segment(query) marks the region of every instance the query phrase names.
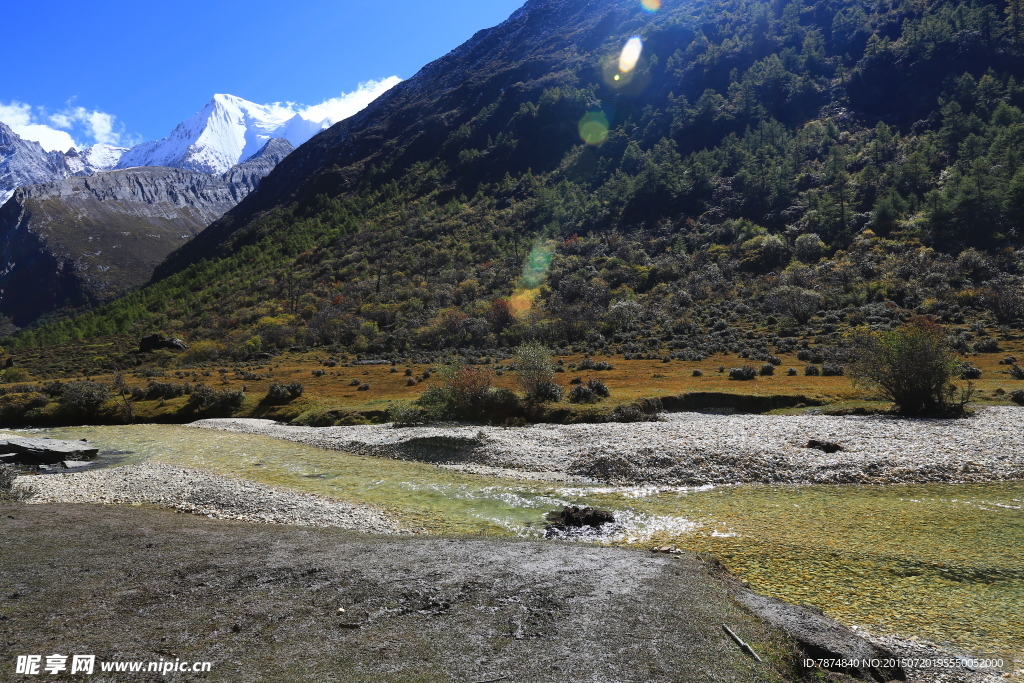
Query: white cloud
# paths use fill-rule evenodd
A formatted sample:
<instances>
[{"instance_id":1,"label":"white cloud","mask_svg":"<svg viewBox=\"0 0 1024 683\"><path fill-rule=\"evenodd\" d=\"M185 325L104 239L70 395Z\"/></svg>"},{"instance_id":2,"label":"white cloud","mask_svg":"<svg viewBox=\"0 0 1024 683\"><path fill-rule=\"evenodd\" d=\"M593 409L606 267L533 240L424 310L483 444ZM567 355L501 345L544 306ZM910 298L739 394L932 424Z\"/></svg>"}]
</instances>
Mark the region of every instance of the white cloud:
<instances>
[{"instance_id":1,"label":"white cloud","mask_svg":"<svg viewBox=\"0 0 1024 683\"><path fill-rule=\"evenodd\" d=\"M402 81L398 76L392 76L378 80L372 80L360 83L355 91L344 93L337 97L327 99L318 104L310 106L297 105L292 103L275 105L298 113L305 119L316 122L326 121L331 125L351 116L363 109L375 99L388 90Z\"/></svg>"},{"instance_id":2,"label":"white cloud","mask_svg":"<svg viewBox=\"0 0 1024 683\"><path fill-rule=\"evenodd\" d=\"M36 141L47 151L61 150L65 151L71 147L82 149L97 143L104 143L112 145L130 144L125 135L123 125L119 126L114 115L96 110L90 111L83 107L69 107L49 115L43 107L13 101L8 104L0 103L0 121L4 122L18 135L26 140Z\"/></svg>"}]
</instances>

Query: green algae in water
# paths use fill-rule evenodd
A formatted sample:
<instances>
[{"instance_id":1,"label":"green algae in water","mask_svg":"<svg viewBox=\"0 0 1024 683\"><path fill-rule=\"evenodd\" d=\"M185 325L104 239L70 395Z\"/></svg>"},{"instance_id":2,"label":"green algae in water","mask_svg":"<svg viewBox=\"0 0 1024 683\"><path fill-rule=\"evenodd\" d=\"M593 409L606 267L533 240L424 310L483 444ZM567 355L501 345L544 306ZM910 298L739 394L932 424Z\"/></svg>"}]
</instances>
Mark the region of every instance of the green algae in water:
<instances>
[{"instance_id":1,"label":"green algae in water","mask_svg":"<svg viewBox=\"0 0 1024 683\"><path fill-rule=\"evenodd\" d=\"M543 496L543 487L509 486L509 480L490 478L456 472L421 463L351 455L262 436L170 425L136 425L128 426L102 426L33 430L33 435L67 439L86 438L101 448L98 460L100 467L150 462L194 468L356 503L366 503L387 510L409 527L440 533L465 533L520 534L543 528L543 515L561 503Z\"/></svg>"},{"instance_id":2,"label":"green algae in water","mask_svg":"<svg viewBox=\"0 0 1024 683\"><path fill-rule=\"evenodd\" d=\"M1007 666L1024 657L1024 482L952 485L763 487L743 486L695 489L674 489L565 486L468 475L425 464L348 455L261 436L161 425L139 425L127 427L89 427L46 430L42 434L58 438L87 438L102 447L100 461L111 465L150 461L200 468L297 490L383 507L411 526L444 533L500 533L541 535L544 513L566 504L595 505L615 510L625 524L610 542L645 547L668 544L713 554L760 592L821 608L844 623L860 625L872 631L922 637L962 652L1005 658Z\"/></svg>"},{"instance_id":3,"label":"green algae in water","mask_svg":"<svg viewBox=\"0 0 1024 683\"><path fill-rule=\"evenodd\" d=\"M1008 665L1024 658L1024 522L1024 484L1017 482L987 484L856 487L727 487L681 497L662 495L642 502L643 509L651 512L673 509L703 523L696 532L687 535L657 534L653 540L713 554L759 591L793 602L815 605L844 623L860 625L874 632L919 636L955 649L981 655L1003 657Z\"/></svg>"}]
</instances>

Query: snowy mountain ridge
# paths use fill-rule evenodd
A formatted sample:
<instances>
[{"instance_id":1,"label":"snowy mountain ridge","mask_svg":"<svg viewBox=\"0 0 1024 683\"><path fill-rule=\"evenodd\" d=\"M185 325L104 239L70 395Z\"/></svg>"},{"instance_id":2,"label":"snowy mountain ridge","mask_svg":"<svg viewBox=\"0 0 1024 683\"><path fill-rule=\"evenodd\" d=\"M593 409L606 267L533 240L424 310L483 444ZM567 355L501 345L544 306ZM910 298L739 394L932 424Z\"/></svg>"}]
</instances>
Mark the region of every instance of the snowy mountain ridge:
<instances>
[{"instance_id":1,"label":"snowy mountain ridge","mask_svg":"<svg viewBox=\"0 0 1024 683\"><path fill-rule=\"evenodd\" d=\"M292 111L280 106L256 104L232 95L216 94L201 110L179 125L166 137L160 140L143 143L123 152L115 168L126 168L138 166L161 166L181 168L209 174L221 174L259 151L273 138L285 138L294 146L298 146L329 125L328 121L311 121Z\"/></svg>"},{"instance_id":2,"label":"snowy mountain ridge","mask_svg":"<svg viewBox=\"0 0 1024 683\"><path fill-rule=\"evenodd\" d=\"M313 121L281 105L260 105L232 95L217 94L199 111L174 128L167 137L126 148L100 143L82 150L46 152L37 142L23 139L0 121L0 205L7 201L20 186L53 182L74 176L91 176L98 172L144 166L158 166L184 169L212 175L221 175L258 153L274 138L284 138L295 148L331 124L331 120Z\"/></svg>"}]
</instances>

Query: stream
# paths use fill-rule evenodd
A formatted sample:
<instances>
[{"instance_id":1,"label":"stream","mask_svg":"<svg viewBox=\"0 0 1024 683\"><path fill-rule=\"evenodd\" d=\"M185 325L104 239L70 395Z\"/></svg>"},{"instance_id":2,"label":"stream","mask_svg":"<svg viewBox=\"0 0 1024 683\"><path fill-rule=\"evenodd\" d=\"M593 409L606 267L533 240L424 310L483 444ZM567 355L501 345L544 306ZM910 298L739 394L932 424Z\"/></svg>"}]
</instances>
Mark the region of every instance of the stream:
<instances>
[{"instance_id":1,"label":"stream","mask_svg":"<svg viewBox=\"0 0 1024 683\"><path fill-rule=\"evenodd\" d=\"M375 505L393 514L410 527L444 534L486 534L543 537L546 513L566 505L591 505L613 510L621 524L611 535L586 541L645 548L667 545L714 555L755 590L793 602L816 606L841 622L877 633L923 638L962 654L1004 658L1008 668L1021 668L1024 647L1024 483L806 486L633 487L584 486L471 475L420 463L350 455L261 436L166 425L132 425L9 431L13 434L89 440L100 447L99 466L115 466L148 461L198 468L295 490Z\"/></svg>"}]
</instances>

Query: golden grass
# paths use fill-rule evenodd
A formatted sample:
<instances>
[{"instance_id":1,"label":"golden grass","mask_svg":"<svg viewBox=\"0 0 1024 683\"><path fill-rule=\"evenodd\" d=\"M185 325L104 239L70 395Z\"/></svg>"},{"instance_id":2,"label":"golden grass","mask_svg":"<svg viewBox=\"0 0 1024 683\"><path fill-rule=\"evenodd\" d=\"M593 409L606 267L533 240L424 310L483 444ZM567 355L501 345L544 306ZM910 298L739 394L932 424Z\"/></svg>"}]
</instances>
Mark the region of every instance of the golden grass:
<instances>
[{"instance_id":1,"label":"golden grass","mask_svg":"<svg viewBox=\"0 0 1024 683\"><path fill-rule=\"evenodd\" d=\"M341 364L329 368L322 363L331 355L324 351L285 352L259 365L253 363L235 364L225 361L196 368L167 368L158 381L204 383L216 389L244 389L248 398L237 415L290 420L302 415L332 410L379 417L394 402L416 400L431 384L440 380L437 375L407 387L407 367L416 379L427 370L437 370L439 364L357 365ZM674 396L690 392L719 392L759 396L801 396L834 409L886 409L886 404L871 393L854 386L848 377L805 376L806 362L798 360L795 354L783 355L774 375L747 381L729 380L728 369L746 364L759 368L763 363L725 354L698 361L625 360L620 356L598 355L592 359L611 363L615 368L607 371L576 371L569 367L583 360L583 355L556 356L566 370L556 374L556 381L567 392L573 377L601 379L609 388L612 396L598 405L604 411L642 398ZM1024 345L1019 338L1002 344L1002 352L969 356L969 360L983 371L982 378L973 382L977 390L973 403L1009 405L1008 392L1015 388L1024 388L1024 381L1012 379L998 360L1013 354L1024 361ZM32 371L42 367L48 354L56 354L69 364L85 357L116 353L128 344L119 337L86 342L75 342L59 349L41 349L15 353L20 365ZM136 403L137 420L175 421L187 401L183 398ZM262 400L272 382L285 383L299 381L305 389L303 396L285 404L271 405ZM500 375L495 372L492 385L516 390L516 373L505 371ZM108 372L89 375L54 373L64 379L90 379L108 383L114 373ZM144 386L149 380L131 369L124 374L132 386ZM262 376L258 379L239 379L234 369ZM355 380L370 387L365 392L350 384ZM798 369L795 377L785 374L789 366ZM112 401L106 411L114 416L116 409ZM704 376L692 376L699 368ZM789 408L775 412L794 412Z\"/></svg>"}]
</instances>

